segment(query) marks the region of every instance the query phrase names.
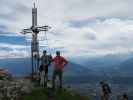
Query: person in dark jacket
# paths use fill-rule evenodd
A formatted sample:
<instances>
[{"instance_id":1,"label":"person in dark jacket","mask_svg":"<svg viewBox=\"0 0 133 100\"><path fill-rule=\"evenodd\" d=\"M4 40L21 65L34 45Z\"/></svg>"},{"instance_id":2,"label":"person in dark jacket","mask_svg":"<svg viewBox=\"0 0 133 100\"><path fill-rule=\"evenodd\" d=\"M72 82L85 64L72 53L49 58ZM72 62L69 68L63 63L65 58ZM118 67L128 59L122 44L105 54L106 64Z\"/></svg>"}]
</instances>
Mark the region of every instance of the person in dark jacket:
<instances>
[{"instance_id":1,"label":"person in dark jacket","mask_svg":"<svg viewBox=\"0 0 133 100\"><path fill-rule=\"evenodd\" d=\"M111 94L111 90L109 86L105 81L101 81L100 83L101 87L101 100L109 100L110 94Z\"/></svg>"},{"instance_id":2,"label":"person in dark jacket","mask_svg":"<svg viewBox=\"0 0 133 100\"><path fill-rule=\"evenodd\" d=\"M48 68L51 63L52 59L52 56L47 55L47 51L45 50L44 49L43 54L41 58L41 64L39 69L40 73L40 85L45 86L43 87L47 87L48 77Z\"/></svg>"},{"instance_id":3,"label":"person in dark jacket","mask_svg":"<svg viewBox=\"0 0 133 100\"><path fill-rule=\"evenodd\" d=\"M128 100L128 96L125 92L122 96L122 99L120 100Z\"/></svg>"}]
</instances>

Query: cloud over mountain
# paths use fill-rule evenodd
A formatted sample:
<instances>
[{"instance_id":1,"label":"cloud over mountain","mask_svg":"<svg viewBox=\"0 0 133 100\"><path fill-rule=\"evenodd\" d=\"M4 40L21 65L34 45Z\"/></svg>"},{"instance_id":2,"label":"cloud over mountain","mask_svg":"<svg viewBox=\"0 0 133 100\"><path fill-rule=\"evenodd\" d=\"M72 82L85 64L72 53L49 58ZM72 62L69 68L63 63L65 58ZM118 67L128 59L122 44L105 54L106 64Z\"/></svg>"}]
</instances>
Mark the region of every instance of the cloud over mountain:
<instances>
[{"instance_id":1,"label":"cloud over mountain","mask_svg":"<svg viewBox=\"0 0 133 100\"><path fill-rule=\"evenodd\" d=\"M133 45L132 47L133 39L133 30L132 9L133 9L132 5L133 1L131 0L41 0L37 1L38 13L38 21L39 25L44 25L46 24L51 26L52 28L48 33L48 38L50 47L53 48L51 52L55 52L55 50L59 50L63 51L66 55L70 56L75 55L80 56L101 55L105 54L126 53L133 51ZM0 15L0 32L3 36L0 37L8 40L4 42L0 41L1 44L8 45L9 51L13 49L17 55L21 47L24 52L25 44L20 41L25 42L22 35L18 33L24 28L31 26L31 11L33 0L20 0L22 1L14 0L13 2L10 0L0 0L1 4ZM39 37L40 40L41 50L45 48L46 44L45 41L45 37L42 32ZM27 35L27 39L28 43L30 42L31 36ZM30 43L28 45L28 52L30 52ZM13 40L10 39L12 36ZM5 35L8 37L4 37ZM16 43L14 43L17 42L17 46Z\"/></svg>"}]
</instances>

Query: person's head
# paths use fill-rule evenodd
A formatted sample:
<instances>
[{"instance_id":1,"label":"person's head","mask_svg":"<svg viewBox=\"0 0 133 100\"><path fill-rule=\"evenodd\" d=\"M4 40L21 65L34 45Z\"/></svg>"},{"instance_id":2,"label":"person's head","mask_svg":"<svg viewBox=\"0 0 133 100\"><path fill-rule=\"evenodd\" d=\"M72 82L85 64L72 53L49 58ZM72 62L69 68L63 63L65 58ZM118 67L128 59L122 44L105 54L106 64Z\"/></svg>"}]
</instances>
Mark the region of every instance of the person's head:
<instances>
[{"instance_id":1,"label":"person's head","mask_svg":"<svg viewBox=\"0 0 133 100\"><path fill-rule=\"evenodd\" d=\"M99 83L102 85L106 84L106 81L104 80Z\"/></svg>"},{"instance_id":2,"label":"person's head","mask_svg":"<svg viewBox=\"0 0 133 100\"><path fill-rule=\"evenodd\" d=\"M56 51L56 55L59 56L60 56L60 51Z\"/></svg>"},{"instance_id":3,"label":"person's head","mask_svg":"<svg viewBox=\"0 0 133 100\"><path fill-rule=\"evenodd\" d=\"M52 58L52 55L50 53L49 58Z\"/></svg>"},{"instance_id":4,"label":"person's head","mask_svg":"<svg viewBox=\"0 0 133 100\"><path fill-rule=\"evenodd\" d=\"M103 85L104 83L104 81L101 81L100 84Z\"/></svg>"},{"instance_id":5,"label":"person's head","mask_svg":"<svg viewBox=\"0 0 133 100\"><path fill-rule=\"evenodd\" d=\"M45 49L43 52L43 55L46 55L47 53L47 51Z\"/></svg>"},{"instance_id":6,"label":"person's head","mask_svg":"<svg viewBox=\"0 0 133 100\"><path fill-rule=\"evenodd\" d=\"M125 92L123 95L123 98L128 98L127 94Z\"/></svg>"}]
</instances>

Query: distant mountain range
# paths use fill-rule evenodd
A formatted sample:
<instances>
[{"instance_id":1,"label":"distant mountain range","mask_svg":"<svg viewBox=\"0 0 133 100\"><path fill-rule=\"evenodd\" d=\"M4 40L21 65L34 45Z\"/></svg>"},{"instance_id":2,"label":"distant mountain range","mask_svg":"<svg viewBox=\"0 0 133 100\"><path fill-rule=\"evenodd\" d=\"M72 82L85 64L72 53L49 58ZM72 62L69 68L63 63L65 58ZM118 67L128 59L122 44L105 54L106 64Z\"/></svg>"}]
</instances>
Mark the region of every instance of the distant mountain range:
<instances>
[{"instance_id":1,"label":"distant mountain range","mask_svg":"<svg viewBox=\"0 0 133 100\"><path fill-rule=\"evenodd\" d=\"M94 69L97 68L108 68L113 66L114 65L120 64L121 63L127 60L128 59L133 57L133 53L132 56L132 57L129 55L123 55L125 54L121 55L110 54L108 55L95 57L85 58L78 59L77 63L81 64L83 66Z\"/></svg>"},{"instance_id":2,"label":"distant mountain range","mask_svg":"<svg viewBox=\"0 0 133 100\"><path fill-rule=\"evenodd\" d=\"M77 64L73 62L69 62L69 64L65 67L64 71L65 69L65 73L67 76L67 74L71 76L83 76L96 75L96 73L92 70L88 68L81 65Z\"/></svg>"},{"instance_id":3,"label":"distant mountain range","mask_svg":"<svg viewBox=\"0 0 133 100\"><path fill-rule=\"evenodd\" d=\"M90 58L87 58L77 59L77 63L83 66L88 68L88 69L92 70L96 73L100 74L100 73L104 75L105 74L113 75L111 74L118 75L122 75L120 74L129 75L127 76L131 75L132 72L133 74L133 53L128 53L130 54L116 54L118 55L113 54L102 56Z\"/></svg>"},{"instance_id":4,"label":"distant mountain range","mask_svg":"<svg viewBox=\"0 0 133 100\"><path fill-rule=\"evenodd\" d=\"M0 68L5 68L9 70L9 72L10 72L15 75L27 75L31 73L31 62L30 58L10 58L6 59L0 59ZM87 68L82 66L78 64L72 63L74 62L69 62L69 64L65 67L64 72L65 72L64 75L69 76L75 76L79 75L81 76L88 75L93 72ZM49 68L50 74L52 74L53 67L51 65Z\"/></svg>"},{"instance_id":5,"label":"distant mountain range","mask_svg":"<svg viewBox=\"0 0 133 100\"><path fill-rule=\"evenodd\" d=\"M31 73L31 66L30 59L28 58L9 58L5 59L0 59L0 68L5 68L9 70L9 72L13 74L14 75L26 75L30 73Z\"/></svg>"},{"instance_id":6,"label":"distant mountain range","mask_svg":"<svg viewBox=\"0 0 133 100\"><path fill-rule=\"evenodd\" d=\"M127 75L132 75L133 71L133 54L129 54L127 55L108 55L99 57L91 58L80 58L75 61L71 60L67 66L65 67L64 72L65 72L64 75L67 76L99 76L107 74L110 75L121 75L121 74L126 76ZM12 74L17 75L26 75L31 73L31 63L30 58L9 58L5 59L0 59L0 68L7 68ZM48 69L50 69L50 74L52 74L52 70L53 70L52 66Z\"/></svg>"},{"instance_id":7,"label":"distant mountain range","mask_svg":"<svg viewBox=\"0 0 133 100\"><path fill-rule=\"evenodd\" d=\"M131 59L128 59L118 65L116 71L120 74L124 76L125 75L126 77L126 75L130 76L131 75L132 77L133 71L133 58L129 58Z\"/></svg>"}]
</instances>

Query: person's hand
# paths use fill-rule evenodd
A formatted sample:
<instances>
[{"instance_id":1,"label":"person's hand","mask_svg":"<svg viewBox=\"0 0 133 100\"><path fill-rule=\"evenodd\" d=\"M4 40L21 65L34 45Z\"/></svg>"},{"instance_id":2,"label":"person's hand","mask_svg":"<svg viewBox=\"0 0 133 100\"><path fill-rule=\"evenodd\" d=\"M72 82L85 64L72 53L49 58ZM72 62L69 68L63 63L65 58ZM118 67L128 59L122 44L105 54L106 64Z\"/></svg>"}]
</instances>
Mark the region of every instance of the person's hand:
<instances>
[{"instance_id":1,"label":"person's hand","mask_svg":"<svg viewBox=\"0 0 133 100\"><path fill-rule=\"evenodd\" d=\"M68 65L66 64L68 63L63 63L64 66Z\"/></svg>"}]
</instances>

